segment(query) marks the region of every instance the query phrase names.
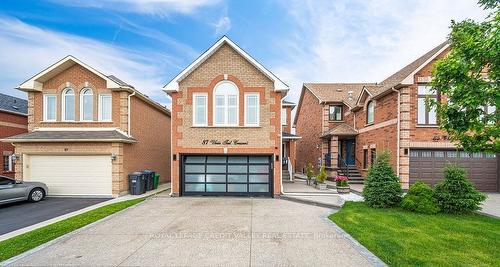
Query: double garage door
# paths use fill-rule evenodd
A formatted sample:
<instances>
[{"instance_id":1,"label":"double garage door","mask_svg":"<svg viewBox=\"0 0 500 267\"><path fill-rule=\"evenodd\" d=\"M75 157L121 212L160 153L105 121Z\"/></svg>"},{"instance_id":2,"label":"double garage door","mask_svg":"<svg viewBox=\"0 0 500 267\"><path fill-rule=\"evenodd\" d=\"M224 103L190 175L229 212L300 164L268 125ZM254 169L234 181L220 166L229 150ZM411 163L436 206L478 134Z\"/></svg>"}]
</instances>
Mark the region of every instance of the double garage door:
<instances>
[{"instance_id":1,"label":"double garage door","mask_svg":"<svg viewBox=\"0 0 500 267\"><path fill-rule=\"evenodd\" d=\"M270 156L236 156L186 155L182 157L182 179L181 183L183 195L239 195L250 196L254 195L271 196L273 191L272 174L272 162Z\"/></svg>"},{"instance_id":2,"label":"double garage door","mask_svg":"<svg viewBox=\"0 0 500 267\"><path fill-rule=\"evenodd\" d=\"M499 184L498 159L495 154L477 153L469 153L464 151L448 150L410 150L410 184L420 181L433 185L439 182L443 179L443 169L447 163L455 163L463 167L466 171L470 179L478 190L488 192L497 192L499 189Z\"/></svg>"},{"instance_id":3,"label":"double garage door","mask_svg":"<svg viewBox=\"0 0 500 267\"><path fill-rule=\"evenodd\" d=\"M24 167L24 180L29 181L36 181L45 183L48 186L50 195L78 196L104 196L108 197L112 195L112 165L110 155L28 155L23 158Z\"/></svg>"}]
</instances>

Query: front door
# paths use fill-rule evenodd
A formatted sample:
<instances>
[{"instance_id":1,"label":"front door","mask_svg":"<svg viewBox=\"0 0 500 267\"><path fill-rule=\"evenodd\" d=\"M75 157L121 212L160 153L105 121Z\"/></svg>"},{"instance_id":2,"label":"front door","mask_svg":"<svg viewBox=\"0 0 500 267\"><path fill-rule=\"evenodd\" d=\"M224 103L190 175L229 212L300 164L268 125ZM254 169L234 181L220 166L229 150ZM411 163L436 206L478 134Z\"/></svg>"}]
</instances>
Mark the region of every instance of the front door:
<instances>
[{"instance_id":1,"label":"front door","mask_svg":"<svg viewBox=\"0 0 500 267\"><path fill-rule=\"evenodd\" d=\"M349 166L355 165L355 140L351 139L349 140L345 140L345 149L346 153L345 160L347 165L351 165Z\"/></svg>"}]
</instances>

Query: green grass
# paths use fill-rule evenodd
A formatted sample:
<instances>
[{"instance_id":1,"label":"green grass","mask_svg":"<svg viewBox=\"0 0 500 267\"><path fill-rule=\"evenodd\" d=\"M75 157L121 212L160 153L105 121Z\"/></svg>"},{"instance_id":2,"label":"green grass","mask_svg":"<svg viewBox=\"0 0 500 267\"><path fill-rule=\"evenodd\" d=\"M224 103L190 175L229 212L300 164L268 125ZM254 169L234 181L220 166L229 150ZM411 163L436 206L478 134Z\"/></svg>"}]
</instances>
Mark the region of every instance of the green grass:
<instances>
[{"instance_id":1,"label":"green grass","mask_svg":"<svg viewBox=\"0 0 500 267\"><path fill-rule=\"evenodd\" d=\"M0 242L0 262L20 254L56 238L99 220L126 208L142 202L144 198L130 200L116 203L104 206L66 219L17 236Z\"/></svg>"},{"instance_id":2,"label":"green grass","mask_svg":"<svg viewBox=\"0 0 500 267\"><path fill-rule=\"evenodd\" d=\"M374 209L361 202L347 202L345 206L338 212L328 217L386 263L391 266L500 266L500 220L478 214L460 215L439 214L435 215L424 215L405 211L398 208L390 209Z\"/></svg>"}]
</instances>

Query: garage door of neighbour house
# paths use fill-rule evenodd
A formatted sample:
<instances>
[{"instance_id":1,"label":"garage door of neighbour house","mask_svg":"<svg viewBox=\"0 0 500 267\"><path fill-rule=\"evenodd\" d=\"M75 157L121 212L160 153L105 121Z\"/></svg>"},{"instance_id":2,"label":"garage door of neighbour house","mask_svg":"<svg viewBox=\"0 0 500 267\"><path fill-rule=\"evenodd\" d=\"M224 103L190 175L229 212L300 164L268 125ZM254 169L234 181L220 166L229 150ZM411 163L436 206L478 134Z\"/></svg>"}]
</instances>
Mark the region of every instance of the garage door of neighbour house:
<instances>
[{"instance_id":1,"label":"garage door of neighbour house","mask_svg":"<svg viewBox=\"0 0 500 267\"><path fill-rule=\"evenodd\" d=\"M182 195L225 195L248 196L271 196L273 187L272 178L272 162L270 156L212 156L186 155L182 157Z\"/></svg>"},{"instance_id":2,"label":"garage door of neighbour house","mask_svg":"<svg viewBox=\"0 0 500 267\"><path fill-rule=\"evenodd\" d=\"M410 150L410 184L420 181L433 185L439 182L443 179L443 169L447 163L457 163L465 169L470 179L474 184L478 190L488 192L494 192L498 191L498 160L495 154L477 153L471 153L463 151L449 150Z\"/></svg>"}]
</instances>

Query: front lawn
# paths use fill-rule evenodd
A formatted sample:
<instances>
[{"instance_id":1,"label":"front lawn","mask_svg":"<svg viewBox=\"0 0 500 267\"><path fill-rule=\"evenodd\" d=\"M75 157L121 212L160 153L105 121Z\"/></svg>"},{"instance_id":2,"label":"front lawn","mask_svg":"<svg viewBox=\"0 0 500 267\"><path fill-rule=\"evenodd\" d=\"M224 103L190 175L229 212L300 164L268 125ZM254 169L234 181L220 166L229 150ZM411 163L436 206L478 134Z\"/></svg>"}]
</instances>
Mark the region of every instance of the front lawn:
<instances>
[{"instance_id":1,"label":"front lawn","mask_svg":"<svg viewBox=\"0 0 500 267\"><path fill-rule=\"evenodd\" d=\"M144 198L130 200L116 203L101 207L66 219L46 226L20 235L0 242L0 262L6 260L54 239L101 219L129 207L142 202Z\"/></svg>"},{"instance_id":2,"label":"front lawn","mask_svg":"<svg viewBox=\"0 0 500 267\"><path fill-rule=\"evenodd\" d=\"M347 202L343 208L337 213L330 215L330 219L347 232L387 264L393 266L500 266L500 220L478 214L466 215L450 215L446 214L430 215L424 215L405 211L397 208L389 209L374 209L361 202Z\"/></svg>"}]
</instances>

